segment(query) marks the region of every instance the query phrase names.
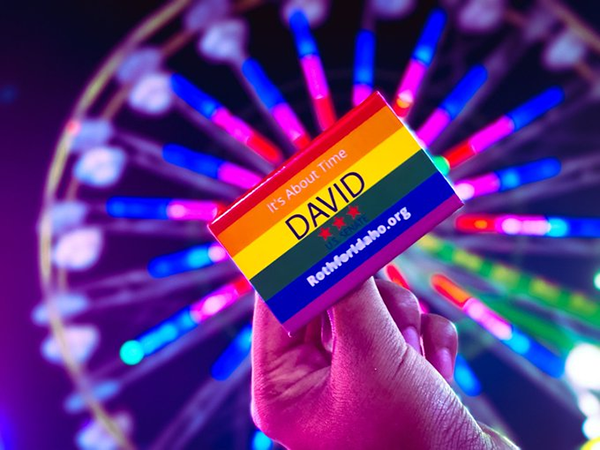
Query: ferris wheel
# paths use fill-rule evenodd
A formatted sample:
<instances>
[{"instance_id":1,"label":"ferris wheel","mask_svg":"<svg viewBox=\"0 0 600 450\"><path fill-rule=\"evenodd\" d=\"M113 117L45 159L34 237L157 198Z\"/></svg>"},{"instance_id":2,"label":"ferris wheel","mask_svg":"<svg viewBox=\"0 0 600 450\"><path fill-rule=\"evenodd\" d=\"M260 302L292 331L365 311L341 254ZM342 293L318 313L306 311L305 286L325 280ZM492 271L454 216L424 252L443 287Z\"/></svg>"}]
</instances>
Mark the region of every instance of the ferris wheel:
<instances>
[{"instance_id":1,"label":"ferris wheel","mask_svg":"<svg viewBox=\"0 0 600 450\"><path fill-rule=\"evenodd\" d=\"M593 276L600 267L600 209L596 203L600 176L600 133L591 119L600 107L600 23L587 22L581 12L560 1L444 0L439 3L404 0L329 1L323 0L171 0L136 27L105 59L81 94L59 138L47 179L39 225L39 264L44 297L31 317L49 332L41 347L46 360L65 367L74 388L63 404L67 412L81 417L82 427L74 438L79 448L204 448L267 449L277 445L253 426L249 412L249 360L253 290L205 227L220 211L375 91L381 91L400 118L415 132L438 166L451 180L466 206L377 274L414 290L424 309L437 311L456 322L461 342L453 387L477 418L520 440L485 390L486 380L477 374L472 362L490 353L572 413L585 415L581 438L585 449L600 448L600 307Z\"/></svg>"}]
</instances>

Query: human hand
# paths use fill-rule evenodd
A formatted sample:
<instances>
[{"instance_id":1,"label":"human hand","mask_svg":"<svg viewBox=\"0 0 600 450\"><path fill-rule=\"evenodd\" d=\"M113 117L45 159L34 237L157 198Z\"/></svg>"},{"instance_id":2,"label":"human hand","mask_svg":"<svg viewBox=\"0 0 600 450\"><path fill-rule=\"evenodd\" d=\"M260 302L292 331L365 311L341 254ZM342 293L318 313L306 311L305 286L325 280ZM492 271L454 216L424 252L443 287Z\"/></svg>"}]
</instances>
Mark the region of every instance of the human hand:
<instances>
[{"instance_id":1,"label":"human hand","mask_svg":"<svg viewBox=\"0 0 600 450\"><path fill-rule=\"evenodd\" d=\"M408 291L390 282L370 279L331 308L327 316L319 317L290 338L260 298L256 303L253 332L252 414L257 425L270 437L292 450L309 449L477 449L514 448L492 432L483 430L468 413L445 380L452 377L457 348L457 333L451 322L440 316L420 313L416 298Z\"/></svg>"}]
</instances>

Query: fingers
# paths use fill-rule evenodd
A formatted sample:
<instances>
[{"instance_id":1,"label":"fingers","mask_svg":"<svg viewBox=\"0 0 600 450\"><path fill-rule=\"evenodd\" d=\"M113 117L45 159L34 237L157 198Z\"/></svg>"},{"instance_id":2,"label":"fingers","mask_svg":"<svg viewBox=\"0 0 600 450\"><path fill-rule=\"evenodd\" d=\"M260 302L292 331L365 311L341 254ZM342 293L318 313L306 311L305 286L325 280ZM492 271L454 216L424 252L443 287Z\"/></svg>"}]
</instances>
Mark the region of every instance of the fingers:
<instances>
[{"instance_id":1,"label":"fingers","mask_svg":"<svg viewBox=\"0 0 600 450\"><path fill-rule=\"evenodd\" d=\"M389 362L391 357L399 357L405 352L405 344L386 307L374 281L371 277L364 283L333 306L329 311L334 339L333 348L332 367L338 362L347 367L352 366L358 369L366 364L376 368Z\"/></svg>"},{"instance_id":2,"label":"fingers","mask_svg":"<svg viewBox=\"0 0 600 450\"><path fill-rule=\"evenodd\" d=\"M421 318L421 330L425 355L427 359L438 371L446 380L451 380L453 376L455 360L458 348L458 338L456 329L453 323L446 318L433 314L424 314Z\"/></svg>"},{"instance_id":3,"label":"fingers","mask_svg":"<svg viewBox=\"0 0 600 450\"><path fill-rule=\"evenodd\" d=\"M376 281L377 287L387 307L389 312L405 340L413 348L422 356L421 341L421 315L417 299L411 292L389 281L378 279Z\"/></svg>"}]
</instances>

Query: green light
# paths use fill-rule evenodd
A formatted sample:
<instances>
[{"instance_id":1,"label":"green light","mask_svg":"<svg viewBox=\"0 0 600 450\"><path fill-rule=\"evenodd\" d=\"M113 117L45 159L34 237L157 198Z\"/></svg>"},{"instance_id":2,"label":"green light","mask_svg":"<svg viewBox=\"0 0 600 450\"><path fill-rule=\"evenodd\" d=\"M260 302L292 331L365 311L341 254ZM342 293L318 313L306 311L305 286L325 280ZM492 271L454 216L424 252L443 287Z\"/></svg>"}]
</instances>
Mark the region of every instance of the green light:
<instances>
[{"instance_id":1,"label":"green light","mask_svg":"<svg viewBox=\"0 0 600 450\"><path fill-rule=\"evenodd\" d=\"M433 162L436 167L444 176L448 175L448 174L450 170L450 166L446 158L442 156L433 156L432 158Z\"/></svg>"},{"instance_id":2,"label":"green light","mask_svg":"<svg viewBox=\"0 0 600 450\"><path fill-rule=\"evenodd\" d=\"M139 363L145 357L144 352L141 344L137 341L132 340L126 342L121 346L120 353L120 357L123 362L128 365L135 365Z\"/></svg>"},{"instance_id":3,"label":"green light","mask_svg":"<svg viewBox=\"0 0 600 450\"><path fill-rule=\"evenodd\" d=\"M598 271L594 277L594 284L596 288L596 289L600 290L600 270L599 273Z\"/></svg>"}]
</instances>

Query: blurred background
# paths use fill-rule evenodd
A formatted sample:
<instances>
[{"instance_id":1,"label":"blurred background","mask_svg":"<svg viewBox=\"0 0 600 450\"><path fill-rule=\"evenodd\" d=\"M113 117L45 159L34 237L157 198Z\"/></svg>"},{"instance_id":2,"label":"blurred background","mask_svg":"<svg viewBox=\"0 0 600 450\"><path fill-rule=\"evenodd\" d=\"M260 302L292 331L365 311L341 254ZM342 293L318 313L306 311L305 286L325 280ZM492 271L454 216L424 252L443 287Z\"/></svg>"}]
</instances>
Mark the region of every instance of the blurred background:
<instances>
[{"instance_id":1,"label":"blurred background","mask_svg":"<svg viewBox=\"0 0 600 450\"><path fill-rule=\"evenodd\" d=\"M476 418L504 432L525 449L600 449L600 208L599 204L600 20L591 2L482 0L333 0L175 0L171 1L25 2L2 6L0 17L0 123L3 272L0 308L0 449L137 448L270 449L274 444L254 427L248 414L252 291L204 227L224 207L374 91L380 90L399 116L412 128L467 205L378 274L414 290L424 309L450 317L459 329L460 349L453 386Z\"/></svg>"}]
</instances>

